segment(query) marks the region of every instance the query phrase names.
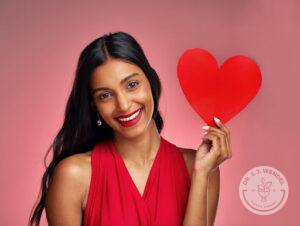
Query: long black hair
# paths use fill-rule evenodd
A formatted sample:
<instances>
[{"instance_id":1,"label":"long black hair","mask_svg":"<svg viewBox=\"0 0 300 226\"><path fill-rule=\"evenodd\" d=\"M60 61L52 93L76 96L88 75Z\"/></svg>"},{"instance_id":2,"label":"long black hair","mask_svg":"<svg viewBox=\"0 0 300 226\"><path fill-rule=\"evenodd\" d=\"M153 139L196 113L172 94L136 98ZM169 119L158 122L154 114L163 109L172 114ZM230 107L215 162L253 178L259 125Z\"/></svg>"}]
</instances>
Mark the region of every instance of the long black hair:
<instances>
[{"instance_id":1,"label":"long black hair","mask_svg":"<svg viewBox=\"0 0 300 226\"><path fill-rule=\"evenodd\" d=\"M113 138L113 129L102 120L102 124L99 128L96 122L98 118L96 110L92 107L91 100L90 87L89 87L91 75L95 68L103 64L111 58L118 59L133 63L141 68L146 76L150 84L154 103L154 111L152 117L155 121L157 128L160 134L163 127L163 120L159 112L158 107L159 100L161 93L161 85L160 80L156 72L150 65L140 45L130 34L120 31L106 34L101 37L96 39L86 46L80 54L76 70L74 83L66 105L64 121L62 126L54 140L45 155L44 162L46 170L43 174L39 196L30 214L29 225L39 225L45 205L46 195L49 183L56 165L65 158L74 154L87 152L93 148L96 143ZM46 163L47 155L53 149L53 157L47 168Z\"/></svg>"}]
</instances>

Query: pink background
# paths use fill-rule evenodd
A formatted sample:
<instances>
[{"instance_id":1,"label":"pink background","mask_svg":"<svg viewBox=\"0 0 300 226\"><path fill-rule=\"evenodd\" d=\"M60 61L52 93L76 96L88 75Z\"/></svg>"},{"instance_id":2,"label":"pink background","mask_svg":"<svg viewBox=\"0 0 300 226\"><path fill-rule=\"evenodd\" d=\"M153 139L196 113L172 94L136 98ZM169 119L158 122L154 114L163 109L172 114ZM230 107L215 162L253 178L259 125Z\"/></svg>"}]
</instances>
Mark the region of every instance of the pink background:
<instances>
[{"instance_id":1,"label":"pink background","mask_svg":"<svg viewBox=\"0 0 300 226\"><path fill-rule=\"evenodd\" d=\"M233 1L200 1L192 0L178 1L97 1L86 3L59 1L0 1L0 63L0 85L1 127L0 146L1 154L0 163L1 175L0 198L0 225L26 225L29 213L38 193L43 170L43 156L62 123L65 105L70 90L79 53L86 44L105 33L122 30L130 33L140 42L153 67L157 70L163 85L163 90L160 108L165 121L165 127L162 134L165 138L179 146L197 148L201 140L203 122L188 104L180 88L176 73L177 60L186 49L198 47L205 48L215 55L220 63L232 55L241 54L253 58L260 66L263 77L262 88L253 101L237 116L227 123L232 135L233 158L221 165L221 192L216 225L300 225L299 210L300 195L299 168L299 120L300 110L299 103L300 1L255 0ZM286 205L278 212L269 216L259 216L248 211L241 203L238 190L240 181L245 172L251 168L259 165L268 165L276 168L284 174L289 182L290 192Z\"/></svg>"}]
</instances>

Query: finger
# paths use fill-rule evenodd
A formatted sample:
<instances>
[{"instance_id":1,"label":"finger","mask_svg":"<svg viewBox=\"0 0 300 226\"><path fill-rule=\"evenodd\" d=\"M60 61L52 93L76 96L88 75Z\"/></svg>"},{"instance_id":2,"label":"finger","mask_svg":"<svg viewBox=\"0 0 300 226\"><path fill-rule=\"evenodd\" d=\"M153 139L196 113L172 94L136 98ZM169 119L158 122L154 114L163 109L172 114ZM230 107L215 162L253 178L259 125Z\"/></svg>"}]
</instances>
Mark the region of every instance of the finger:
<instances>
[{"instance_id":1,"label":"finger","mask_svg":"<svg viewBox=\"0 0 300 226\"><path fill-rule=\"evenodd\" d=\"M205 131L210 132L208 131L213 131L217 133L223 135L221 136L225 136L225 145L226 143L225 148L226 146L229 150L230 148L230 139L227 134L227 132L226 134L223 130L216 128L208 126L204 126L202 127Z\"/></svg>"},{"instance_id":2,"label":"finger","mask_svg":"<svg viewBox=\"0 0 300 226\"><path fill-rule=\"evenodd\" d=\"M212 140L213 144L213 147L218 147L216 148L212 148L210 154L212 154L216 157L215 158L217 165L218 165L227 159L231 157L225 154L224 156L224 152L222 152L220 148L217 148L221 145L217 143L221 142L220 141L220 139L217 134L214 134L214 132L211 132L206 134L204 139L207 139Z\"/></svg>"},{"instance_id":3,"label":"finger","mask_svg":"<svg viewBox=\"0 0 300 226\"><path fill-rule=\"evenodd\" d=\"M220 119L216 117L214 117L214 121L215 121L219 128L227 134L226 142L228 146L229 158L233 157L232 156L231 145L231 140L230 131Z\"/></svg>"},{"instance_id":4,"label":"finger","mask_svg":"<svg viewBox=\"0 0 300 226\"><path fill-rule=\"evenodd\" d=\"M221 153L220 148L220 142L219 140L220 138L214 134L210 133L208 133L204 135L203 139L205 140L207 139L211 141L212 142L212 146L211 151L215 153L218 157Z\"/></svg>"},{"instance_id":5,"label":"finger","mask_svg":"<svg viewBox=\"0 0 300 226\"><path fill-rule=\"evenodd\" d=\"M214 121L216 122L217 126L227 134L228 134L228 138L230 138L230 133L229 129L225 126L221 120L216 117L214 117Z\"/></svg>"},{"instance_id":6,"label":"finger","mask_svg":"<svg viewBox=\"0 0 300 226\"><path fill-rule=\"evenodd\" d=\"M203 126L202 128L207 131L214 131L227 136L227 133L221 129L209 126Z\"/></svg>"},{"instance_id":7,"label":"finger","mask_svg":"<svg viewBox=\"0 0 300 226\"><path fill-rule=\"evenodd\" d=\"M228 158L230 157L228 145L226 141L226 135L225 133L221 133L214 131L210 131L206 133L209 134L217 136L220 139L218 140L220 144L219 148L220 146L220 151L223 157L224 158Z\"/></svg>"}]
</instances>

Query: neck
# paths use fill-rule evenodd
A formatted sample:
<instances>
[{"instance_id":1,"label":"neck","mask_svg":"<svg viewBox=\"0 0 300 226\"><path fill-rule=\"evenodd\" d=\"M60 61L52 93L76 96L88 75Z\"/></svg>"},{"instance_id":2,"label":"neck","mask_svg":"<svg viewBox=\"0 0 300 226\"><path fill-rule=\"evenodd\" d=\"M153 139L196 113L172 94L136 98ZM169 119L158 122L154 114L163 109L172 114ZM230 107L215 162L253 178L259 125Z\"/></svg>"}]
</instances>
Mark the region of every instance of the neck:
<instances>
[{"instance_id":1,"label":"neck","mask_svg":"<svg viewBox=\"0 0 300 226\"><path fill-rule=\"evenodd\" d=\"M159 147L160 141L160 135L158 131L154 120L152 120L146 132L136 137L130 139L126 137L119 135L115 134L114 138L112 140L117 149L117 150L125 162L139 166L144 166L150 164L154 160Z\"/></svg>"}]
</instances>

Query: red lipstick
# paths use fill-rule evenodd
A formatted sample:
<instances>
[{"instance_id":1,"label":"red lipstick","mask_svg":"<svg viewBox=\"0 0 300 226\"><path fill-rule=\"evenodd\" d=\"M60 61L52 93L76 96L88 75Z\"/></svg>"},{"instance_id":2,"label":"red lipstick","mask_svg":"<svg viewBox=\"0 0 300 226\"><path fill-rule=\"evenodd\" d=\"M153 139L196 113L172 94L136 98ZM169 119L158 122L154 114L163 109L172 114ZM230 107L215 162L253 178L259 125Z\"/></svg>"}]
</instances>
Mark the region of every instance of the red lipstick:
<instances>
[{"instance_id":1,"label":"red lipstick","mask_svg":"<svg viewBox=\"0 0 300 226\"><path fill-rule=\"evenodd\" d=\"M134 125L139 121L142 116L143 109L141 108L137 110L130 114L127 114L127 117L124 117L124 115L120 116L116 118L117 122L118 122L124 127L130 127ZM122 119L126 119L127 118L134 115L136 113L138 114L133 118L128 120L128 118L125 122L124 120L122 122Z\"/></svg>"},{"instance_id":2,"label":"red lipstick","mask_svg":"<svg viewBox=\"0 0 300 226\"><path fill-rule=\"evenodd\" d=\"M120 119L130 117L132 115L141 109L142 108L138 109L133 112L126 115L123 115L116 117L117 119L122 118Z\"/></svg>"}]
</instances>

